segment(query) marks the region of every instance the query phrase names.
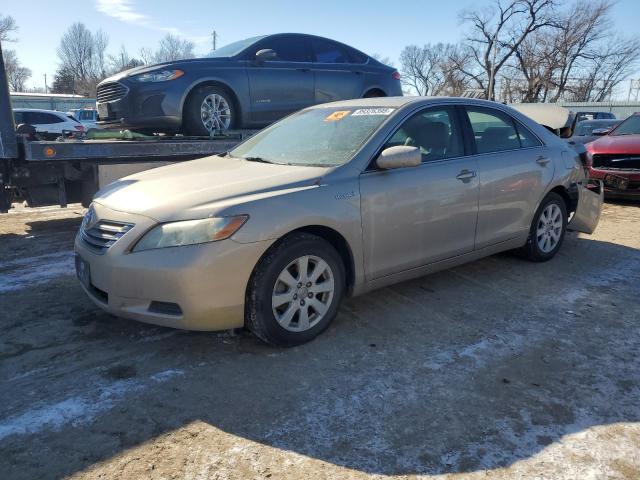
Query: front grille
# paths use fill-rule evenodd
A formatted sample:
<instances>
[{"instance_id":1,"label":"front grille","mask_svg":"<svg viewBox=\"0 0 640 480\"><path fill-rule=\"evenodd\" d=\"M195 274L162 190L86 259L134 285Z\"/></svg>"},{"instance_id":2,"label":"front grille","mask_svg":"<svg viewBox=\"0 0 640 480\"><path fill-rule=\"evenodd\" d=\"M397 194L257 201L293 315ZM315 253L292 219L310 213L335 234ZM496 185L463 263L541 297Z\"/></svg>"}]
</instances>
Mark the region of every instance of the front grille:
<instances>
[{"instance_id":1,"label":"front grille","mask_svg":"<svg viewBox=\"0 0 640 480\"><path fill-rule=\"evenodd\" d=\"M81 228L80 233L80 237L86 246L96 253L104 253L119 239L130 230L135 225L127 223L117 222L109 220L100 220L88 228L84 224Z\"/></svg>"},{"instance_id":2,"label":"front grille","mask_svg":"<svg viewBox=\"0 0 640 480\"><path fill-rule=\"evenodd\" d=\"M123 98L128 92L128 88L124 85L117 82L108 82L97 86L97 92L96 99L98 103L110 102L119 100Z\"/></svg>"},{"instance_id":3,"label":"front grille","mask_svg":"<svg viewBox=\"0 0 640 480\"><path fill-rule=\"evenodd\" d=\"M593 154L593 167L597 168L614 169L632 169L630 170L640 169L640 154Z\"/></svg>"}]
</instances>

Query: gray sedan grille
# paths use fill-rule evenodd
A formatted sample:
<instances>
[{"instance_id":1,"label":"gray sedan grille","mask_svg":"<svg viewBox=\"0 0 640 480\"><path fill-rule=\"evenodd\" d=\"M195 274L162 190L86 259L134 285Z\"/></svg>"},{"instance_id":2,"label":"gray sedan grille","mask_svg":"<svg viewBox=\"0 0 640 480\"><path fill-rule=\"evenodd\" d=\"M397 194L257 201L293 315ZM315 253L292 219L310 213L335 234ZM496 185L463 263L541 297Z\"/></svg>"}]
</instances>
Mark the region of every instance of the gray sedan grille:
<instances>
[{"instance_id":1,"label":"gray sedan grille","mask_svg":"<svg viewBox=\"0 0 640 480\"><path fill-rule=\"evenodd\" d=\"M96 100L100 103L116 101L121 99L128 93L128 88L124 85L117 82L108 82L98 86L97 91Z\"/></svg>"},{"instance_id":2,"label":"gray sedan grille","mask_svg":"<svg viewBox=\"0 0 640 480\"><path fill-rule=\"evenodd\" d=\"M89 228L82 226L80 233L80 237L84 244L96 253L102 254L107 250L119 239L126 233L133 228L134 224L125 223L106 220L100 220Z\"/></svg>"}]
</instances>

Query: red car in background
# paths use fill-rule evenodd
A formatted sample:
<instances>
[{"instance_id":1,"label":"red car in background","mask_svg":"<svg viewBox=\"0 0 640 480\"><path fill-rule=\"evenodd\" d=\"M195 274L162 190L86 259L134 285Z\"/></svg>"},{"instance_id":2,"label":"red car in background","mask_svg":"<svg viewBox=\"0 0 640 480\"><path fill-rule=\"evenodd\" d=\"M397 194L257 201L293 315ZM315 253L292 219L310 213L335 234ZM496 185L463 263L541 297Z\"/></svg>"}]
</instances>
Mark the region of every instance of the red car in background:
<instances>
[{"instance_id":1,"label":"red car in background","mask_svg":"<svg viewBox=\"0 0 640 480\"><path fill-rule=\"evenodd\" d=\"M605 196L634 199L640 199L640 113L635 113L622 122L605 136L585 145L587 152L587 163L589 167L591 178L603 180L605 188Z\"/></svg>"}]
</instances>

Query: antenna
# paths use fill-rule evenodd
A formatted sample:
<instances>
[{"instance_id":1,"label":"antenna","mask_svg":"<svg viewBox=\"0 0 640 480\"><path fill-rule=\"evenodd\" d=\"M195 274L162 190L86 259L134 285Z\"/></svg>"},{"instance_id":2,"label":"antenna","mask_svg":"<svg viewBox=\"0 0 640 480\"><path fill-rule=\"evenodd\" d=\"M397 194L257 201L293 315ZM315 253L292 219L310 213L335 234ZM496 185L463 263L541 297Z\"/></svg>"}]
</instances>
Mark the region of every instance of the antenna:
<instances>
[{"instance_id":1,"label":"antenna","mask_svg":"<svg viewBox=\"0 0 640 480\"><path fill-rule=\"evenodd\" d=\"M217 46L217 41L218 35L216 31L214 29L212 32L212 39L213 51L215 51Z\"/></svg>"}]
</instances>

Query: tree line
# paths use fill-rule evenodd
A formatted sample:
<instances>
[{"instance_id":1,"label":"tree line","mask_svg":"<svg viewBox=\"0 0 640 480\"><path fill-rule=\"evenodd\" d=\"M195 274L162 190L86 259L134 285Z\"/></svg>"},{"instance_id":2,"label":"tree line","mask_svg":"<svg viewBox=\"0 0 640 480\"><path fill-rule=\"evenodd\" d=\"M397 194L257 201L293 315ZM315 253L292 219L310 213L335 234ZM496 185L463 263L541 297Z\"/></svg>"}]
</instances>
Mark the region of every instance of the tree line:
<instances>
[{"instance_id":1,"label":"tree line","mask_svg":"<svg viewBox=\"0 0 640 480\"><path fill-rule=\"evenodd\" d=\"M613 0L578 1L568 6L555 0L495 0L489 7L466 10L460 13L460 23L466 35L457 44L443 43L406 46L400 54L400 66L404 86L408 93L423 95L470 95L507 102L555 102L559 100L584 101L602 101L608 99L619 85L635 71L640 57L640 40L637 35L625 35L616 31L611 19Z\"/></svg>"},{"instance_id":2,"label":"tree line","mask_svg":"<svg viewBox=\"0 0 640 480\"><path fill-rule=\"evenodd\" d=\"M144 47L140 49L137 56L129 53L123 44L115 55L106 53L109 43L109 37L102 31L91 32L84 24L77 22L70 26L62 37L57 50L59 65L54 78L51 93L78 93L94 97L97 84L105 78L119 72L136 67L194 57L194 43L169 33L160 40L158 47L154 50Z\"/></svg>"},{"instance_id":3,"label":"tree line","mask_svg":"<svg viewBox=\"0 0 640 480\"><path fill-rule=\"evenodd\" d=\"M636 70L640 59L640 38L634 34L627 35L617 32L611 19L614 0L575 1L572 5L557 0L493 0L489 5L460 12L459 19L464 36L458 43L432 43L405 46L399 57L402 80L406 93L422 95L468 95L508 102L554 102L560 100L583 101L601 101L610 98L620 84ZM91 32L84 24L77 22L70 26L62 36L57 50L58 66L50 91L54 93L72 93L95 96L96 85L106 77L133 67L194 57L194 43L168 33L154 50L145 46L133 55L122 44L116 53L108 53L109 37L102 31ZM16 91L22 91L32 71L21 65L15 50L8 49L3 52L10 88ZM17 26L12 17L0 15L0 39L3 43L16 41ZM383 63L393 63L386 57Z\"/></svg>"},{"instance_id":4,"label":"tree line","mask_svg":"<svg viewBox=\"0 0 640 480\"><path fill-rule=\"evenodd\" d=\"M194 57L194 43L171 34L164 35L155 49L143 46L136 55L131 55L123 44L116 53L108 53L109 36L101 30L92 33L83 23L77 22L69 27L62 36L57 49L58 65L49 92L95 96L97 84L105 78L121 71L140 66ZM13 91L25 91L26 83L32 75L31 69L23 67L14 49L3 49L3 56L9 87ZM0 14L0 41L4 45L9 42L17 42L18 27L13 17Z\"/></svg>"}]
</instances>

